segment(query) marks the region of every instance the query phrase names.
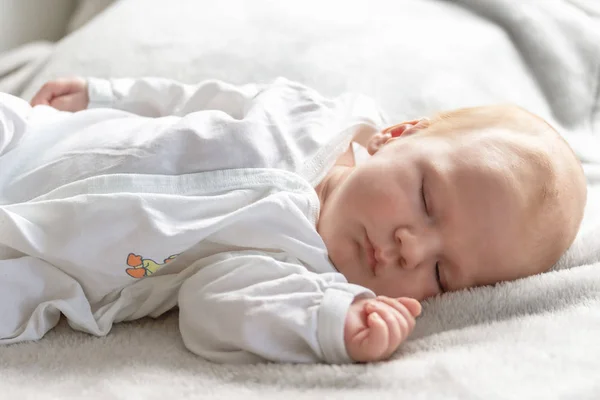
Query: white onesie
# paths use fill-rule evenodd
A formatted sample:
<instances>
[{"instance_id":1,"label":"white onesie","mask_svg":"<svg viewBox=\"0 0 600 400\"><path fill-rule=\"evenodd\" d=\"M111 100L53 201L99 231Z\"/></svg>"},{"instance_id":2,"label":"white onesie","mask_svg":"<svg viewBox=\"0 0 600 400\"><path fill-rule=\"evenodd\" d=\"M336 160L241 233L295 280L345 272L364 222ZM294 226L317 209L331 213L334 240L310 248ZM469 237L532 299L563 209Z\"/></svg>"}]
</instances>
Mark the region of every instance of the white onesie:
<instances>
[{"instance_id":1,"label":"white onesie","mask_svg":"<svg viewBox=\"0 0 600 400\"><path fill-rule=\"evenodd\" d=\"M348 307L356 295L374 296L370 290L348 283L329 261L325 246L315 228L320 204L314 189L360 129L381 129L383 115L368 97L348 95L329 100L308 87L280 78L271 84L238 86L214 80L191 86L160 78L106 80L89 78L90 107L78 113L61 112L46 106L30 107L26 101L0 93L0 345L41 338L64 314L73 328L96 335L106 335L114 322L159 315L178 305L180 312L180 329L185 345L196 354L217 362L254 362L261 361L349 363L343 341L344 320Z\"/></svg>"}]
</instances>

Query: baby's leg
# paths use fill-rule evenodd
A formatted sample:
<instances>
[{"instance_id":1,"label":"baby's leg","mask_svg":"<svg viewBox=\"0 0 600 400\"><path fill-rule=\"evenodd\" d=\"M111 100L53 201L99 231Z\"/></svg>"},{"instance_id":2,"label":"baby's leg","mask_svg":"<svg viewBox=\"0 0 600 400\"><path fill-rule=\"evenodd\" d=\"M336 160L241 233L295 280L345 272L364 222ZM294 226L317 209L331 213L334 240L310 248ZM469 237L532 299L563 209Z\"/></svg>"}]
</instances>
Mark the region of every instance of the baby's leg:
<instances>
[{"instance_id":1,"label":"baby's leg","mask_svg":"<svg viewBox=\"0 0 600 400\"><path fill-rule=\"evenodd\" d=\"M60 317L61 311L68 316L76 312L80 320L85 315L89 315L91 324L95 324L80 286L75 280L63 272L44 261L34 257L24 256L18 258L0 260L0 344L7 344L30 340L40 339L45 333L56 325Z\"/></svg>"},{"instance_id":2,"label":"baby's leg","mask_svg":"<svg viewBox=\"0 0 600 400\"><path fill-rule=\"evenodd\" d=\"M26 131L27 125L27 118L31 110L31 106L24 100L14 96L3 93L0 93L0 157L4 154L16 147Z\"/></svg>"}]
</instances>

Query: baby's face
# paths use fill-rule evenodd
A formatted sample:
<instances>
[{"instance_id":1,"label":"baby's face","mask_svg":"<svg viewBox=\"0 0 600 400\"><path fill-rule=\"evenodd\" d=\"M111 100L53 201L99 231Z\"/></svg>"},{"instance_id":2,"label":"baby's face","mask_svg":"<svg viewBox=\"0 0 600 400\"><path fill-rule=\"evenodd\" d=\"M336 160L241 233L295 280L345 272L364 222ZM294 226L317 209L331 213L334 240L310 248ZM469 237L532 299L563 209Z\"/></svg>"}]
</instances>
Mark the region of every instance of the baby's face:
<instances>
[{"instance_id":1,"label":"baby's face","mask_svg":"<svg viewBox=\"0 0 600 400\"><path fill-rule=\"evenodd\" d=\"M508 175L505 169L495 169L477 145L448 141L444 136L415 134L392 139L384 145L365 163L353 169L332 194L322 210L317 228L325 243L331 260L336 267L350 282L369 288L379 295L394 297L408 296L421 300L439 293L515 279L539 272L526 270L519 256L527 250L527 240L522 228L525 217L523 200L519 194L522 183Z\"/></svg>"}]
</instances>

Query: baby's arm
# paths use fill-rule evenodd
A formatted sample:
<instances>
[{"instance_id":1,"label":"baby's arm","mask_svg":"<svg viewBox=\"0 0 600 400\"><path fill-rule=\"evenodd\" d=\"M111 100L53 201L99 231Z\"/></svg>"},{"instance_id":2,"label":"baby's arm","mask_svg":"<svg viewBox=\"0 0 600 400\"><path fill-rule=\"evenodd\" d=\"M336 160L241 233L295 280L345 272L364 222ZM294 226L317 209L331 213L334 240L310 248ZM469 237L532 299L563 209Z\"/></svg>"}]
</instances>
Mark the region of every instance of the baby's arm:
<instances>
[{"instance_id":1,"label":"baby's arm","mask_svg":"<svg viewBox=\"0 0 600 400\"><path fill-rule=\"evenodd\" d=\"M183 116L195 111L206 110L220 110L237 119L241 119L251 100L263 87L257 84L235 85L217 80L207 80L195 85L185 84L165 78L148 77L135 79L129 78L110 79L88 78L67 78L50 81L41 88L31 101L32 106L43 104L51 106L60 110L74 112L89 108L114 108L149 117L159 117L172 115Z\"/></svg>"},{"instance_id":2,"label":"baby's arm","mask_svg":"<svg viewBox=\"0 0 600 400\"><path fill-rule=\"evenodd\" d=\"M255 84L235 85L218 80L206 80L194 85L181 83L170 79L149 77L136 79L124 78L107 80L95 78L88 78L88 91L90 99L89 108L107 107L119 109L150 117L159 117L172 115L183 116L192 112L203 110L220 110L237 119L243 118L245 110L251 100L260 90L261 86Z\"/></svg>"},{"instance_id":3,"label":"baby's arm","mask_svg":"<svg viewBox=\"0 0 600 400\"><path fill-rule=\"evenodd\" d=\"M366 336L376 340L381 336L379 331L360 335L345 334L347 325L360 334L361 326L354 320L355 314L348 311L358 307L360 299L374 299L374 294L370 290L348 283L340 273L319 274L308 272L304 267L253 252L248 252L233 256L200 270L186 281L180 291L179 299L180 317L180 329L185 345L193 352L214 362L244 363L268 361L303 363L315 362L342 363L368 360L362 356L366 348L364 344ZM362 350L355 353L345 340L346 335L350 341L356 341ZM369 360L383 359L370 356ZM351 354L358 355L357 359L352 359ZM346 323L351 315L351 324ZM389 356L389 351L381 356Z\"/></svg>"}]
</instances>

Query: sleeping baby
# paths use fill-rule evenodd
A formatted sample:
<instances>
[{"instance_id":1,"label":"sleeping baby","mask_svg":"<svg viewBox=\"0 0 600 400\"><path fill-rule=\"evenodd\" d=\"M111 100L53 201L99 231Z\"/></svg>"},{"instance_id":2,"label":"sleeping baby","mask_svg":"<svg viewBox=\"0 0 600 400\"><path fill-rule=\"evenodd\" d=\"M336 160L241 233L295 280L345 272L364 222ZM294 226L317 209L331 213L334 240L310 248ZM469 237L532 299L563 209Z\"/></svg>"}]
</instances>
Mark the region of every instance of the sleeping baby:
<instances>
[{"instance_id":1,"label":"sleeping baby","mask_svg":"<svg viewBox=\"0 0 600 400\"><path fill-rule=\"evenodd\" d=\"M31 102L0 93L0 345L40 339L64 316L72 328L100 336L108 334L113 323L158 316L178 306L181 335L186 348L210 361L236 363L268 361L345 363L378 361L390 357L412 331L421 308L419 301L448 292L525 277L547 271L573 242L582 218L587 188L580 163L566 143L547 122L516 106L488 106L463 109L388 126L380 109L368 97L346 94L330 99L303 85L281 78L269 84L234 85L213 79L191 86L160 78L102 80L75 78L54 80L43 86Z\"/></svg>"}]
</instances>

